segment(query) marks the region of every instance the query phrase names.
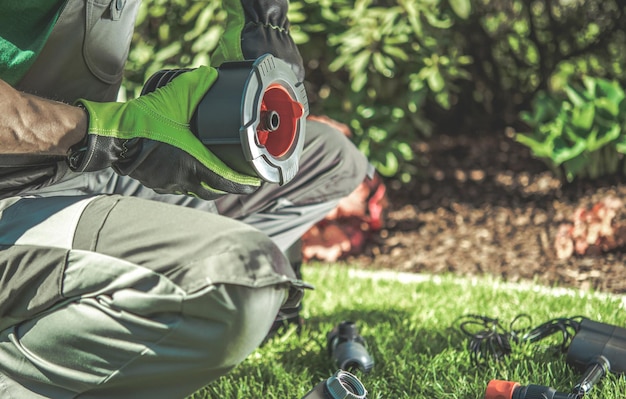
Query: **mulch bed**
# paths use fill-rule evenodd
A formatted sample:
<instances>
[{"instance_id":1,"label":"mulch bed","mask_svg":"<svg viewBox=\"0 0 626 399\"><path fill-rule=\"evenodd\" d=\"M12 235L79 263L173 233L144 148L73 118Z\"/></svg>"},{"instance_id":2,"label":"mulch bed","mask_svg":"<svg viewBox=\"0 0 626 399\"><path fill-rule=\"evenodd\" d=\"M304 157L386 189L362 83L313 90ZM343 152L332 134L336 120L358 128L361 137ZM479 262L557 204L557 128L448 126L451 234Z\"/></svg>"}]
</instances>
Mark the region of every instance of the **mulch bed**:
<instances>
[{"instance_id":1,"label":"mulch bed","mask_svg":"<svg viewBox=\"0 0 626 399\"><path fill-rule=\"evenodd\" d=\"M449 273L466 276L490 274L512 282L526 280L549 286L573 287L615 293L626 293L626 253L621 246L602 250L597 248L582 255L575 254L564 259L557 257L555 242L562 224L571 222L577 209L590 207L608 197L626 200L626 185L620 177L599 181L564 184L549 171L542 161L533 158L527 149L505 135L479 137L457 136L438 136L431 142L423 142L416 147L416 158L427 160L429 165L423 175L417 177L407 186L386 180L388 203L383 228L370 236L364 247L344 258L346 262L368 269L390 269L404 272L425 273ZM619 209L613 223L623 224L623 213Z\"/></svg>"}]
</instances>

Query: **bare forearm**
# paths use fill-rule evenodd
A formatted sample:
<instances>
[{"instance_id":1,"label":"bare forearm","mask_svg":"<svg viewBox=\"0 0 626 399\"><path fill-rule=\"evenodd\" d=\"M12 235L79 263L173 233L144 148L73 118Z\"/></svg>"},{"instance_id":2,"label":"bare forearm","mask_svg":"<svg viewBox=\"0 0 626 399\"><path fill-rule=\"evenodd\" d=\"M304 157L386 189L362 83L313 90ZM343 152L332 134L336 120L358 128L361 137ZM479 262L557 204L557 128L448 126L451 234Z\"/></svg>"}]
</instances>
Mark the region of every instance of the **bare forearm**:
<instances>
[{"instance_id":1,"label":"bare forearm","mask_svg":"<svg viewBox=\"0 0 626 399\"><path fill-rule=\"evenodd\" d=\"M5 82L0 79L0 154L32 154L65 155L70 147L81 140L87 132L87 115L82 109L66 104L41 98L17 91Z\"/></svg>"}]
</instances>

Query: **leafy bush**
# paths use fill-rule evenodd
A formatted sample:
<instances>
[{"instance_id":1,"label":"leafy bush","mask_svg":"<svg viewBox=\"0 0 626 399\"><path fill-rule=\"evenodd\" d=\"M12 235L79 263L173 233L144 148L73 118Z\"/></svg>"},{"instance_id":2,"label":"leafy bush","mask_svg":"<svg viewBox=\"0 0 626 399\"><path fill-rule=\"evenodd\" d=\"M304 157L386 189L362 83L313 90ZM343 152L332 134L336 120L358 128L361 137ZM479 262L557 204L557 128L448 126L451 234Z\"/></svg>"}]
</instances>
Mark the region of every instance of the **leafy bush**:
<instances>
[{"instance_id":1,"label":"leafy bush","mask_svg":"<svg viewBox=\"0 0 626 399\"><path fill-rule=\"evenodd\" d=\"M626 153L626 138L624 109L626 105L624 91L617 82L588 76L584 76L579 80L566 84L562 93L552 94L541 92L536 96L531 112L522 112L521 117L533 130L529 133L517 134L516 139L530 148L534 155L546 161L551 168L571 182L576 177L595 179L602 176L616 173L622 161L620 154Z\"/></svg>"},{"instance_id":2,"label":"leafy bush","mask_svg":"<svg viewBox=\"0 0 626 399\"><path fill-rule=\"evenodd\" d=\"M385 176L399 176L405 181L419 170L414 169L422 160L410 161L413 141L439 133L492 134L502 132L507 126L521 126L520 111L529 109L537 93L555 90L572 76L584 74L611 79L622 78L626 60L620 55L626 52L626 4L616 0L533 0L463 0L356 0L326 1L300 0L300 18L296 28L304 34L301 45L306 59L311 60L309 78L315 109L349 123L355 132L355 141Z\"/></svg>"},{"instance_id":3,"label":"leafy bush","mask_svg":"<svg viewBox=\"0 0 626 399\"><path fill-rule=\"evenodd\" d=\"M350 125L354 133L354 141L384 176L400 176L406 182L415 171L409 162L414 155L411 146L420 135L429 136L432 132L432 123L423 112L425 101L432 101L445 109L450 109L453 93L457 91L456 81L470 77L463 68L472 61L457 49L453 27L455 18L468 16L470 9L470 0L433 0L425 1L403 0L337 0L333 1L301 0L292 2L292 21L296 22L293 32L308 63L308 77L310 98L313 112L327 115Z\"/></svg>"},{"instance_id":4,"label":"leafy bush","mask_svg":"<svg viewBox=\"0 0 626 399\"><path fill-rule=\"evenodd\" d=\"M570 1L561 0L535 1L517 0L506 2L483 0L474 2L474 14L461 28L467 41L464 47L475 61L470 68L473 84L463 94L473 93L471 100L463 102L476 115L487 115L490 129L513 125L520 131L531 127L532 131L517 135L517 139L528 146L536 156L543 159L559 175L570 182L577 177L593 179L621 171L622 135L623 121L618 111L622 106L623 92L620 85L626 65L622 55L626 49L625 25L626 5L622 2L610 0ZM479 87L484 89L477 93Z\"/></svg>"},{"instance_id":5,"label":"leafy bush","mask_svg":"<svg viewBox=\"0 0 626 399\"><path fill-rule=\"evenodd\" d=\"M472 79L463 83L458 112L470 128L502 129L508 125L517 123L520 111L529 108L536 94L541 91L557 90L572 74L579 75L583 74L611 79L621 79L626 68L626 60L622 55L626 50L626 4L618 0L472 0L473 12L467 20L457 24L456 28L461 32L462 41L458 43L463 52L472 57L473 62L468 68Z\"/></svg>"}]
</instances>

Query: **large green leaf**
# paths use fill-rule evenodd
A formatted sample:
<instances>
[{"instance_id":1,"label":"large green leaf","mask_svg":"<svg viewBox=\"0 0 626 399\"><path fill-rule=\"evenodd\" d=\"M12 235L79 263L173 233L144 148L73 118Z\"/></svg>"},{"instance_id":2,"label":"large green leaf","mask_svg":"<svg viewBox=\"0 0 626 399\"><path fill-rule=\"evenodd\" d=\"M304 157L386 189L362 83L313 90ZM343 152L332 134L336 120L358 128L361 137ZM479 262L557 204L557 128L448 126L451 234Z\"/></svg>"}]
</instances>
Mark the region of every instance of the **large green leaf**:
<instances>
[{"instance_id":1,"label":"large green leaf","mask_svg":"<svg viewBox=\"0 0 626 399\"><path fill-rule=\"evenodd\" d=\"M579 107L573 108L571 116L571 122L573 126L577 129L581 131L589 131L593 124L595 113L595 107L593 103L584 103Z\"/></svg>"},{"instance_id":2,"label":"large green leaf","mask_svg":"<svg viewBox=\"0 0 626 399\"><path fill-rule=\"evenodd\" d=\"M384 162L379 162L377 168L381 175L386 176L393 176L398 171L399 163L396 155L392 152L388 151L385 155L385 159Z\"/></svg>"},{"instance_id":3,"label":"large green leaf","mask_svg":"<svg viewBox=\"0 0 626 399\"><path fill-rule=\"evenodd\" d=\"M559 165L566 161L571 160L578 156L584 152L586 148L586 141L582 139L576 142L575 142L573 146L563 140L559 137L554 140L554 145L553 152L551 155L552 160L555 165Z\"/></svg>"},{"instance_id":4,"label":"large green leaf","mask_svg":"<svg viewBox=\"0 0 626 399\"><path fill-rule=\"evenodd\" d=\"M582 81L585 89L586 95L588 99L596 97L600 97L599 96L596 89L597 89L597 79L588 75L584 75L583 77L582 75Z\"/></svg>"},{"instance_id":5,"label":"large green leaf","mask_svg":"<svg viewBox=\"0 0 626 399\"><path fill-rule=\"evenodd\" d=\"M372 63L375 69L382 74L387 77L393 77L393 69L395 65L392 59L386 56L379 52L372 53Z\"/></svg>"},{"instance_id":6,"label":"large green leaf","mask_svg":"<svg viewBox=\"0 0 626 399\"><path fill-rule=\"evenodd\" d=\"M570 102L576 107L582 106L589 101L587 93L581 89L571 84L567 84L564 88Z\"/></svg>"},{"instance_id":7,"label":"large green leaf","mask_svg":"<svg viewBox=\"0 0 626 399\"><path fill-rule=\"evenodd\" d=\"M470 0L449 0L449 3L452 9L457 16L462 19L467 19L471 12L471 4Z\"/></svg>"},{"instance_id":8,"label":"large green leaf","mask_svg":"<svg viewBox=\"0 0 626 399\"><path fill-rule=\"evenodd\" d=\"M618 125L613 125L612 127L605 129L598 128L594 129L588 138L587 143L587 150L591 152L595 151L603 147L609 143L615 141L620 135L621 131L621 127Z\"/></svg>"},{"instance_id":9,"label":"large green leaf","mask_svg":"<svg viewBox=\"0 0 626 399\"><path fill-rule=\"evenodd\" d=\"M551 142L543 140L539 140L529 135L521 133L517 133L515 136L516 141L529 147L533 154L537 157L542 158L551 159L553 151L553 145Z\"/></svg>"},{"instance_id":10,"label":"large green leaf","mask_svg":"<svg viewBox=\"0 0 626 399\"><path fill-rule=\"evenodd\" d=\"M598 78L596 81L598 91L600 95L609 99L613 104L619 104L625 97L624 91L617 82L613 81L609 81L605 79Z\"/></svg>"},{"instance_id":11,"label":"large green leaf","mask_svg":"<svg viewBox=\"0 0 626 399\"><path fill-rule=\"evenodd\" d=\"M619 103L616 103L605 97L602 97L594 99L594 103L596 107L598 112L606 119L613 119L617 117L619 113Z\"/></svg>"},{"instance_id":12,"label":"large green leaf","mask_svg":"<svg viewBox=\"0 0 626 399\"><path fill-rule=\"evenodd\" d=\"M539 91L533 100L533 112L523 111L520 114L521 119L532 126L536 126L537 124L542 123L555 117L559 113L559 108L556 101L544 91Z\"/></svg>"},{"instance_id":13,"label":"large green leaf","mask_svg":"<svg viewBox=\"0 0 626 399\"><path fill-rule=\"evenodd\" d=\"M441 73L437 67L432 67L428 69L427 76L427 81L428 85L433 92L437 93L442 91L445 85L444 79Z\"/></svg>"}]
</instances>

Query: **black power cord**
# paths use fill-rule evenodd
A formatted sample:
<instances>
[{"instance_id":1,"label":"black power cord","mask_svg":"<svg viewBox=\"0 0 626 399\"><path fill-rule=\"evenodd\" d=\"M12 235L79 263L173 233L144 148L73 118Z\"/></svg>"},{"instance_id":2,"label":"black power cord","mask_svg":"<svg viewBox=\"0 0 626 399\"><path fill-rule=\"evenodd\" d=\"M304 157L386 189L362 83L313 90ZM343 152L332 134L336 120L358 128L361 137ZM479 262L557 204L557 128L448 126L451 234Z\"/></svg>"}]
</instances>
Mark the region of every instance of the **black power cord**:
<instances>
[{"instance_id":1,"label":"black power cord","mask_svg":"<svg viewBox=\"0 0 626 399\"><path fill-rule=\"evenodd\" d=\"M459 327L462 332L469 337L468 348L471 360L474 365L484 365L492 359L498 361L511 353L511 341L516 339L510 324L509 329L504 327L498 319L488 317L479 315L470 314L461 317Z\"/></svg>"},{"instance_id":2,"label":"black power cord","mask_svg":"<svg viewBox=\"0 0 626 399\"><path fill-rule=\"evenodd\" d=\"M529 325L532 320L530 315L526 314L517 315L506 328L498 319L476 314L466 314L457 320L460 330L469 338L468 347L472 363L477 366L486 364L492 360L498 361L512 352L512 343L518 344L525 342L533 343L539 341L555 334L561 333L561 342L559 346L561 351L565 352L573 338L580 329L580 325L584 317L580 316L565 318L555 318L533 328L527 327L518 327L524 319Z\"/></svg>"}]
</instances>

